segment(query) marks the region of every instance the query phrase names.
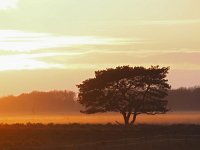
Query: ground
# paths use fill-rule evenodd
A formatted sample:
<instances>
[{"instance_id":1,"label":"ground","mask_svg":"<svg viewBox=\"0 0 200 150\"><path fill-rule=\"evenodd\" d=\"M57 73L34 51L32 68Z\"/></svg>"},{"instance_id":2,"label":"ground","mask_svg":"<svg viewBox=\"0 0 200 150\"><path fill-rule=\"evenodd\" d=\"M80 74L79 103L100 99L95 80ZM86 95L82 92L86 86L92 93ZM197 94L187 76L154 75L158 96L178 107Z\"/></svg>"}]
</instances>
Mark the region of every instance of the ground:
<instances>
[{"instance_id":1,"label":"ground","mask_svg":"<svg viewBox=\"0 0 200 150\"><path fill-rule=\"evenodd\" d=\"M177 150L184 150L188 149L193 150L200 150L200 125L140 125L136 125L132 127L125 127L116 125L106 124L108 125L88 124L76 124L60 125L50 124L46 125L40 124L20 124L8 125L2 124L0 127L0 150L54 150L87 149L85 150L92 149L106 149L113 150L111 149L144 150L155 150L159 149L166 150L164 149Z\"/></svg>"}]
</instances>

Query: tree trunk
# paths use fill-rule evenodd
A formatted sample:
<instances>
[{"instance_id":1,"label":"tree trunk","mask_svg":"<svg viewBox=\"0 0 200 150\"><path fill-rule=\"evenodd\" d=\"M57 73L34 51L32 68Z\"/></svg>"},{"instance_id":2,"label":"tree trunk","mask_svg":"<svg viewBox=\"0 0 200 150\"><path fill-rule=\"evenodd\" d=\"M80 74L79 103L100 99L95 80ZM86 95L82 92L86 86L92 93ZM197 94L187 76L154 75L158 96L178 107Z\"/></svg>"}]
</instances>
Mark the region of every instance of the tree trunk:
<instances>
[{"instance_id":1,"label":"tree trunk","mask_svg":"<svg viewBox=\"0 0 200 150\"><path fill-rule=\"evenodd\" d=\"M134 112L132 121L130 123L132 126L134 124L136 120L137 114L138 113Z\"/></svg>"},{"instance_id":2,"label":"tree trunk","mask_svg":"<svg viewBox=\"0 0 200 150\"><path fill-rule=\"evenodd\" d=\"M125 127L126 126L130 125L129 121L131 113L123 113L124 123Z\"/></svg>"}]
</instances>

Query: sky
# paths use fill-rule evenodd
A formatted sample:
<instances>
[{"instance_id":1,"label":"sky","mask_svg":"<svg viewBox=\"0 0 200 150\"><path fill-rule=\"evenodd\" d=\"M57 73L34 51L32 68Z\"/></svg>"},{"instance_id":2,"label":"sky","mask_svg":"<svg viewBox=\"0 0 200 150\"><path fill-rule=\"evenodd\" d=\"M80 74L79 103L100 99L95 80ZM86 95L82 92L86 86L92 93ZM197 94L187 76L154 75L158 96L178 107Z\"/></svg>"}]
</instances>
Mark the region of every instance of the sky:
<instances>
[{"instance_id":1,"label":"sky","mask_svg":"<svg viewBox=\"0 0 200 150\"><path fill-rule=\"evenodd\" d=\"M0 96L3 96L12 94L16 95L25 92L29 92L35 90L41 90L46 91L54 89L65 89L77 91L76 85L86 79L94 76L94 71L111 67L115 67L120 65L141 66L148 67L152 65L160 65L161 67L170 66L170 71L168 76L169 82L173 88L196 86L200 85L200 4L200 0L0 0Z\"/></svg>"}]
</instances>

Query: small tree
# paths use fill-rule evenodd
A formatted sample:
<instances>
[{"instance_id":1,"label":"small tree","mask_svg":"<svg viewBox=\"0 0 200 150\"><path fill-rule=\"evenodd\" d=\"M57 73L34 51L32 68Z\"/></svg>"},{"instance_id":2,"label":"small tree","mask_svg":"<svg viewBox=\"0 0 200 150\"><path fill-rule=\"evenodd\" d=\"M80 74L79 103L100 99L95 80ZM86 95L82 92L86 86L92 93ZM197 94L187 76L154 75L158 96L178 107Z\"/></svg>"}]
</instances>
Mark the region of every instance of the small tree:
<instances>
[{"instance_id":1,"label":"small tree","mask_svg":"<svg viewBox=\"0 0 200 150\"><path fill-rule=\"evenodd\" d=\"M167 96L167 92L170 88L170 86L167 82L169 81L166 78L167 72L168 74L169 67L158 68L160 66L151 66L150 68L138 67L122 66L114 69L110 68L105 70L95 71L95 78L91 78L86 80L81 84L77 85L79 89L79 103L85 107L85 110L80 112L89 114L93 113L104 112L120 112L123 116L125 125L131 125L135 122L137 115L144 113L154 115L159 113L163 113L167 112L167 100L163 100ZM132 117L131 122L130 119L131 115Z\"/></svg>"}]
</instances>

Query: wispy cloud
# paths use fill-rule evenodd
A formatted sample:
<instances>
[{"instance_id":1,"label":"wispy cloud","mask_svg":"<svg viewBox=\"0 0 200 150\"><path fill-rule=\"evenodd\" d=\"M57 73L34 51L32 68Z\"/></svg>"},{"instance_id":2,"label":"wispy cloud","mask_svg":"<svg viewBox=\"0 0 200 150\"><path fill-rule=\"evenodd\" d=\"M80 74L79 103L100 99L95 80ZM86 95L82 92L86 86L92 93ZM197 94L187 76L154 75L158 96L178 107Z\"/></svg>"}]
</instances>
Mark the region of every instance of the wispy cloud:
<instances>
[{"instance_id":1,"label":"wispy cloud","mask_svg":"<svg viewBox=\"0 0 200 150\"><path fill-rule=\"evenodd\" d=\"M16 8L17 6L18 0L0 0L0 10L4 10Z\"/></svg>"},{"instance_id":2,"label":"wispy cloud","mask_svg":"<svg viewBox=\"0 0 200 150\"><path fill-rule=\"evenodd\" d=\"M167 66L171 66L172 69L177 69L196 70L200 70L199 63L200 65L199 55L200 57L200 52L169 52L161 53L157 52L153 53L152 52L148 53L136 53L132 52L126 53L120 52L122 53L115 52L111 53L103 52L94 52L81 53L74 55L69 55L65 54L61 55L57 54L57 56L41 57L40 61L41 60L45 62L53 63L58 64L62 64L64 69L98 69L110 67L114 67L120 65L131 65L135 66L135 65L139 66L142 65L146 66L155 65Z\"/></svg>"},{"instance_id":3,"label":"wispy cloud","mask_svg":"<svg viewBox=\"0 0 200 150\"><path fill-rule=\"evenodd\" d=\"M40 69L63 68L72 68L80 65L75 64L71 64L71 62L67 63L69 61L71 61L81 57L84 57L84 59L80 59L77 63L83 62L85 58L84 56L89 54L94 52L99 52L102 50L96 50L100 47L107 47L120 46L139 43L144 41L138 38L128 39L107 37L91 36L63 36L55 35L47 33L42 33L28 32L16 30L0 30L0 64L5 64L0 66L0 71L13 70L21 70Z\"/></svg>"},{"instance_id":4,"label":"wispy cloud","mask_svg":"<svg viewBox=\"0 0 200 150\"><path fill-rule=\"evenodd\" d=\"M176 68L181 68L185 66L189 66L192 68L199 69L198 65L200 64L200 61L196 58L199 57L199 49L181 48L173 48L171 47L163 49L159 47L159 43L152 41L145 40L138 38L119 38L92 36L63 36L46 33L42 33L28 32L16 30L0 30L0 64L4 64L0 66L0 71L12 70L49 69L55 68L62 69L75 69L80 68L87 69L96 69L116 66L119 65L143 65L147 66L155 64L158 64L166 66L170 65ZM184 60L188 63L183 64ZM188 56L192 56L190 60ZM149 45L152 48L148 48Z\"/></svg>"},{"instance_id":5,"label":"wispy cloud","mask_svg":"<svg viewBox=\"0 0 200 150\"><path fill-rule=\"evenodd\" d=\"M129 39L117 38L107 37L87 36L56 36L51 34L45 33L34 33L21 31L13 30L0 30L0 50L8 51L29 52L33 50L47 49L50 48L57 48L70 47L82 45L120 45L140 42L140 39Z\"/></svg>"},{"instance_id":6,"label":"wispy cloud","mask_svg":"<svg viewBox=\"0 0 200 150\"><path fill-rule=\"evenodd\" d=\"M0 64L3 64L1 65L0 66L0 71L17 70L24 70L41 69L60 68L61 68L65 67L61 64L52 63L39 60L39 58L49 57L52 56L56 56L60 54L52 53L43 53L41 54L25 54L7 55L1 55L0 58Z\"/></svg>"}]
</instances>

